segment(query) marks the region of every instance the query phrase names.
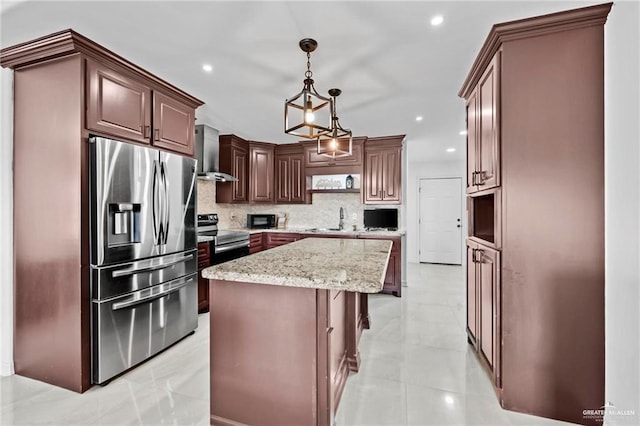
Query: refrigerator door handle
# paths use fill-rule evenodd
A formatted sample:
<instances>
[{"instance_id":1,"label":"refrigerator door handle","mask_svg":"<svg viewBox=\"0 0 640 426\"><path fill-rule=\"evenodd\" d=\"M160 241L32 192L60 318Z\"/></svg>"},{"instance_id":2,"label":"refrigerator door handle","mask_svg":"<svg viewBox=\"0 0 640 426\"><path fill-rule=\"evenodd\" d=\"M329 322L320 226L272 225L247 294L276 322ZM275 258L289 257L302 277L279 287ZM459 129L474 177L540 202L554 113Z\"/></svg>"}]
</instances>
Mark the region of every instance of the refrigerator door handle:
<instances>
[{"instance_id":1,"label":"refrigerator door handle","mask_svg":"<svg viewBox=\"0 0 640 426\"><path fill-rule=\"evenodd\" d=\"M159 178L158 161L154 161L153 166L152 201L152 216L154 239L154 244L159 246L162 231L161 226L159 222L160 218L161 202L159 190Z\"/></svg>"},{"instance_id":2,"label":"refrigerator door handle","mask_svg":"<svg viewBox=\"0 0 640 426\"><path fill-rule=\"evenodd\" d=\"M167 176L166 169L166 163L161 161L161 175L162 179L163 201L163 210L162 217L164 229L163 241L162 242L163 244L167 244L168 239L170 216L170 201Z\"/></svg>"},{"instance_id":3,"label":"refrigerator door handle","mask_svg":"<svg viewBox=\"0 0 640 426\"><path fill-rule=\"evenodd\" d=\"M132 296L125 301L112 304L112 310L114 311L131 307L149 302L149 301L164 297L171 293L175 292L188 285L194 279L193 276L185 280L181 279L177 282L166 285L168 286L163 290L158 290L158 287L164 287L165 285L153 287L147 290L143 290L143 292Z\"/></svg>"},{"instance_id":4,"label":"refrigerator door handle","mask_svg":"<svg viewBox=\"0 0 640 426\"><path fill-rule=\"evenodd\" d=\"M193 254L189 254L180 258L164 263L142 267L117 270L112 272L112 277L116 278L133 275L145 272L149 272L166 268L170 266L185 262L193 258Z\"/></svg>"}]
</instances>

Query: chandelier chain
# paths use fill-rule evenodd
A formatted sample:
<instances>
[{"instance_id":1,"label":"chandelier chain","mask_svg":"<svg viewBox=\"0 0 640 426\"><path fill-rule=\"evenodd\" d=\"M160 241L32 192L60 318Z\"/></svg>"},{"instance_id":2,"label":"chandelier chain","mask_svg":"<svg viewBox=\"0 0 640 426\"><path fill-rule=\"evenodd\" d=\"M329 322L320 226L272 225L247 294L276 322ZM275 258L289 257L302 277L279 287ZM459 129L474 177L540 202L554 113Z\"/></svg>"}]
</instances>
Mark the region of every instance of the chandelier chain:
<instances>
[{"instance_id":1,"label":"chandelier chain","mask_svg":"<svg viewBox=\"0 0 640 426\"><path fill-rule=\"evenodd\" d=\"M305 77L309 79L310 78L312 77L311 65L310 60L310 52L307 52L307 70L305 73Z\"/></svg>"}]
</instances>

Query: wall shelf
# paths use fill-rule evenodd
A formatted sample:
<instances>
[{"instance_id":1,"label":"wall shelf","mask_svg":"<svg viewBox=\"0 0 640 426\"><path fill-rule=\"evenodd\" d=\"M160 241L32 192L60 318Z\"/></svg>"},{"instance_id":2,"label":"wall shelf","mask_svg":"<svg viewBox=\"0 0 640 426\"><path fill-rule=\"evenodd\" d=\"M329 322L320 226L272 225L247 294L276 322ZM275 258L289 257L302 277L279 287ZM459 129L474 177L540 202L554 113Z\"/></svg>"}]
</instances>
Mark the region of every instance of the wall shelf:
<instances>
[{"instance_id":1,"label":"wall shelf","mask_svg":"<svg viewBox=\"0 0 640 426\"><path fill-rule=\"evenodd\" d=\"M310 193L360 193L360 188L355 188L351 189L313 189L307 191Z\"/></svg>"}]
</instances>

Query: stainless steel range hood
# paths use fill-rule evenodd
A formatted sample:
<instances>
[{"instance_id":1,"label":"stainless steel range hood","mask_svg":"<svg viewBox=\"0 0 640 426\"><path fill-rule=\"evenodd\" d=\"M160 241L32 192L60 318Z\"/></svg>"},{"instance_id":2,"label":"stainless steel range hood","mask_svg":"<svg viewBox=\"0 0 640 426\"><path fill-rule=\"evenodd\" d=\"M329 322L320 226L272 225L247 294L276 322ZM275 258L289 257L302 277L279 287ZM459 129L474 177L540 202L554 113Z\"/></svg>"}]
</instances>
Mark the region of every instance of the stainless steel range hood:
<instances>
[{"instance_id":1,"label":"stainless steel range hood","mask_svg":"<svg viewBox=\"0 0 640 426\"><path fill-rule=\"evenodd\" d=\"M237 178L225 173L219 171L219 131L207 125L195 125L195 139L196 157L198 161L198 179L211 180L222 182L229 182L238 181Z\"/></svg>"}]
</instances>

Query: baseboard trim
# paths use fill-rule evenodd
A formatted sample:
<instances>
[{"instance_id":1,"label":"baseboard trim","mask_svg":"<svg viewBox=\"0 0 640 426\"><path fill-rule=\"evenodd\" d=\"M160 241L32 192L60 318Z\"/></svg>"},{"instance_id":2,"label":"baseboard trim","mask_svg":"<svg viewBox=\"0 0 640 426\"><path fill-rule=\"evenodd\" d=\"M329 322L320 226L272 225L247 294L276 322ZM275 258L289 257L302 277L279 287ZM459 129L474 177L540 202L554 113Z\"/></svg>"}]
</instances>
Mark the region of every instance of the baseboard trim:
<instances>
[{"instance_id":1,"label":"baseboard trim","mask_svg":"<svg viewBox=\"0 0 640 426\"><path fill-rule=\"evenodd\" d=\"M10 362L6 362L0 363L0 376L10 376L14 374L15 373L14 366L13 362L11 360Z\"/></svg>"}]
</instances>

